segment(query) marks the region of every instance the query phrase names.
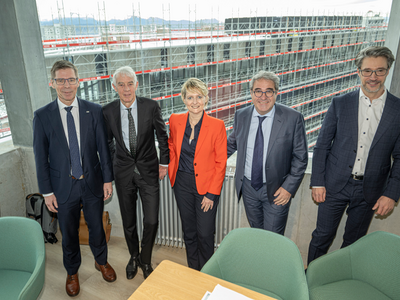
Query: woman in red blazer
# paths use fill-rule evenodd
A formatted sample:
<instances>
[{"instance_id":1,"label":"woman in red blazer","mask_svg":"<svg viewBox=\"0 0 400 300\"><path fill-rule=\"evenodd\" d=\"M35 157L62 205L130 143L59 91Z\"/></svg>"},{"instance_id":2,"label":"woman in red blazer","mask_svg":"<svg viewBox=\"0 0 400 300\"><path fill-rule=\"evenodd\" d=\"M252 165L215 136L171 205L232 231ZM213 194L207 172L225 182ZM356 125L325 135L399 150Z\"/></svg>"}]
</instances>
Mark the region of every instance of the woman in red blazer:
<instances>
[{"instance_id":1,"label":"woman in red blazer","mask_svg":"<svg viewBox=\"0 0 400 300\"><path fill-rule=\"evenodd\" d=\"M186 114L172 114L169 121L170 131L169 143L170 155L170 163L168 169L169 176L175 195L181 218L188 263L189 267L200 270L214 252L214 239L216 212L220 194L225 175L227 155L227 138L224 121L209 116L203 111L209 100L207 87L200 79L190 78L184 84L181 91L181 97L188 110Z\"/></svg>"}]
</instances>

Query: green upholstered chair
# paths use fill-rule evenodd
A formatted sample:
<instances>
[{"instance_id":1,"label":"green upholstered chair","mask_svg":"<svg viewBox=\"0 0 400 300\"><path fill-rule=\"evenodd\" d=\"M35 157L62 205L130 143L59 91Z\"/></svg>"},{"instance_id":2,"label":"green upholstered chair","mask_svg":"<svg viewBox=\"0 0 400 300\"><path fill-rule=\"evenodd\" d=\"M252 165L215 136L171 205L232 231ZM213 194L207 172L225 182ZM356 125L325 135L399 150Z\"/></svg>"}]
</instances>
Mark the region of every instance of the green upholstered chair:
<instances>
[{"instance_id":1,"label":"green upholstered chair","mask_svg":"<svg viewBox=\"0 0 400 300\"><path fill-rule=\"evenodd\" d=\"M219 247L202 269L201 272L214 276L280 300L308 300L309 298L303 263L300 253L296 245L288 238L272 232L260 229L250 228L239 228L233 230L224 238Z\"/></svg>"},{"instance_id":2,"label":"green upholstered chair","mask_svg":"<svg viewBox=\"0 0 400 300\"><path fill-rule=\"evenodd\" d=\"M45 264L45 250L43 234L41 226L35 221L31 219L22 217L0 217L0 299L15 300L13 299L24 300L30 300L37 299L43 287L44 282Z\"/></svg>"},{"instance_id":3,"label":"green upholstered chair","mask_svg":"<svg viewBox=\"0 0 400 300\"><path fill-rule=\"evenodd\" d=\"M378 231L369 234L363 237L348 247L329 253L311 262L307 271L307 278L311 300L325 300L336 299L345 300L349 299L354 300L377 300L400 299L400 237L390 233Z\"/></svg>"}]
</instances>

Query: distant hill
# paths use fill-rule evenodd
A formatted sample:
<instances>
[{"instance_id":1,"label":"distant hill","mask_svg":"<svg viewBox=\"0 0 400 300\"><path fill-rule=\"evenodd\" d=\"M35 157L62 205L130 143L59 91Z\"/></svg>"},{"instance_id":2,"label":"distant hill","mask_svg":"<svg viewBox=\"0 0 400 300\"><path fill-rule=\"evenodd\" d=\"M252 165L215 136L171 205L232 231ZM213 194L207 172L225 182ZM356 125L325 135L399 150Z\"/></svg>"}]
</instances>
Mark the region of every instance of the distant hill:
<instances>
[{"instance_id":1,"label":"distant hill","mask_svg":"<svg viewBox=\"0 0 400 300\"><path fill-rule=\"evenodd\" d=\"M185 20L173 20L169 21L158 18L150 18L146 19L142 18L141 20L137 17L124 19L122 19L124 20L116 19L112 19L107 21L108 25L112 24L119 25L131 26L136 25L152 25L150 24L169 26L170 24L172 28L182 27L186 28L190 26L194 26L196 22ZM66 18L60 22L58 18L53 20L44 20L40 21L40 26L52 26L53 24L74 25L79 26L79 24L84 27L85 26L90 26L97 25L99 22L93 18ZM202 23L205 24L217 24L220 22L216 19L204 19L202 20L197 20L196 23L197 25ZM105 21L103 19L100 24L105 25Z\"/></svg>"}]
</instances>

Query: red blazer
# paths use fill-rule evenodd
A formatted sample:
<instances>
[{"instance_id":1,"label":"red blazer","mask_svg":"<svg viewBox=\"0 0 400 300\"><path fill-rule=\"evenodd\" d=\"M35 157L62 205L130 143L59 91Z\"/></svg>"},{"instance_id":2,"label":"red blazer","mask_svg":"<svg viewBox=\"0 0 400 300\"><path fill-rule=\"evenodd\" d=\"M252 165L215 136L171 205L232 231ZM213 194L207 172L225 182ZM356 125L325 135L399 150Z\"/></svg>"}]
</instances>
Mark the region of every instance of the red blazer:
<instances>
[{"instance_id":1,"label":"red blazer","mask_svg":"<svg viewBox=\"0 0 400 300\"><path fill-rule=\"evenodd\" d=\"M204 195L208 192L219 196L225 176L227 157L227 137L224 123L223 121L204 114L196 148L194 160L194 166L197 190L200 195ZM174 186L176 175L179 165L179 161L184 133L188 116L188 112L184 114L172 114L169 119L170 135L168 140L170 152L170 161L168 171L171 185Z\"/></svg>"}]
</instances>

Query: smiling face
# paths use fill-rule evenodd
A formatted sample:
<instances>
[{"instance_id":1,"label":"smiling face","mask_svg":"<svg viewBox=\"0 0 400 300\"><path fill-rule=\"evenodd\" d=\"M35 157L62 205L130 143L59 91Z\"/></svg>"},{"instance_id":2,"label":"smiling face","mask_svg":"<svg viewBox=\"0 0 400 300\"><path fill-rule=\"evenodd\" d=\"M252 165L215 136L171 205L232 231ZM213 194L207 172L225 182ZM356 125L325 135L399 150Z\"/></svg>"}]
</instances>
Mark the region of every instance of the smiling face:
<instances>
[{"instance_id":1,"label":"smiling face","mask_svg":"<svg viewBox=\"0 0 400 300\"><path fill-rule=\"evenodd\" d=\"M113 83L112 85L115 90L119 94L120 100L123 105L128 108L132 105L136 98L136 94L135 93L138 87L138 82L135 83L133 78L127 75L123 74L119 74L117 79L116 82L116 87Z\"/></svg>"},{"instance_id":2,"label":"smiling face","mask_svg":"<svg viewBox=\"0 0 400 300\"><path fill-rule=\"evenodd\" d=\"M58 98L62 103L68 106L70 106L74 100L79 86L79 81L75 84L70 84L67 79L63 85L57 85L54 79L51 82L52 89L53 88L56 90ZM64 69L60 69L55 72L55 78L58 79L66 79L75 78L77 77L74 70L70 68L66 68Z\"/></svg>"},{"instance_id":3,"label":"smiling face","mask_svg":"<svg viewBox=\"0 0 400 300\"><path fill-rule=\"evenodd\" d=\"M370 77L366 77L362 75L360 69L358 69L358 75L361 81L361 87L364 93L371 101L381 96L384 92L385 88L384 84L387 77L389 73L389 69L384 76L378 76L374 72ZM378 57L367 57L362 60L361 70L371 70L373 71L381 69L388 69L387 58L380 56Z\"/></svg>"},{"instance_id":4,"label":"smiling face","mask_svg":"<svg viewBox=\"0 0 400 300\"><path fill-rule=\"evenodd\" d=\"M204 109L205 106L208 100L208 98L202 94L199 90L188 90L185 97L183 101L188 109L189 113L193 115L198 115L203 113Z\"/></svg>"},{"instance_id":5,"label":"smiling face","mask_svg":"<svg viewBox=\"0 0 400 300\"><path fill-rule=\"evenodd\" d=\"M253 90L251 92L252 101L255 107L255 108L260 115L263 115L271 111L276 101L277 93L276 89L275 91L275 86L273 81L264 79L265 78L262 78L255 81L253 86ZM256 91L260 91L265 92L269 90L274 92L274 93L271 97L267 97L265 93L263 93L261 97L257 97L254 93Z\"/></svg>"}]
</instances>

